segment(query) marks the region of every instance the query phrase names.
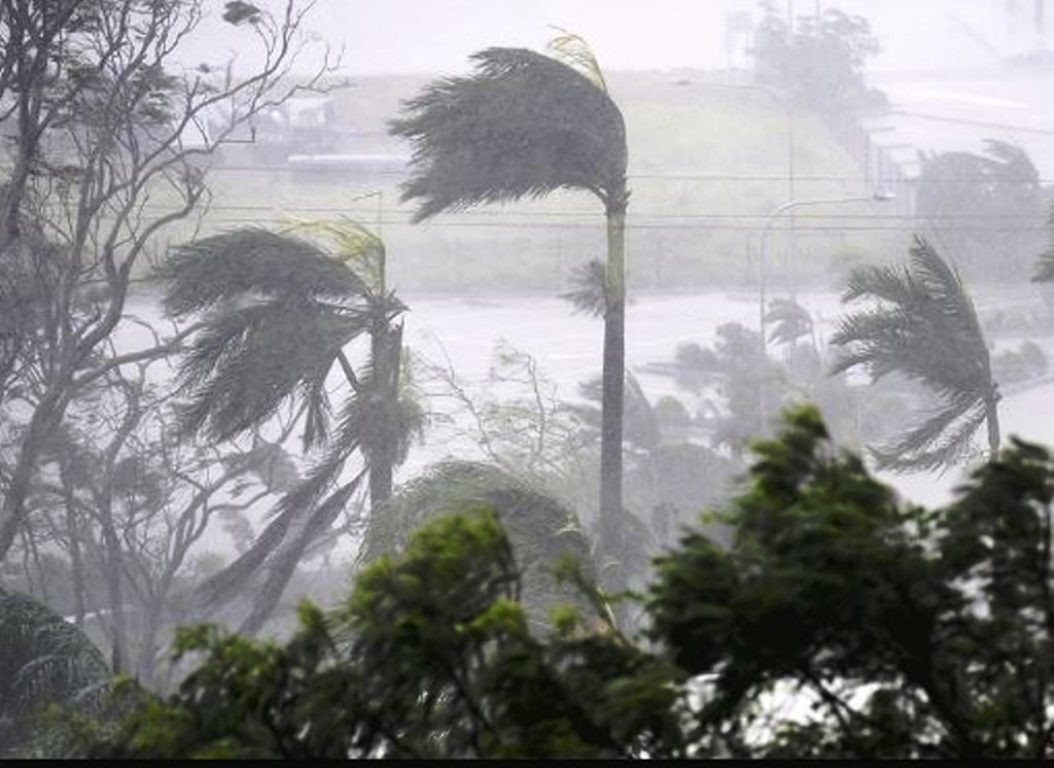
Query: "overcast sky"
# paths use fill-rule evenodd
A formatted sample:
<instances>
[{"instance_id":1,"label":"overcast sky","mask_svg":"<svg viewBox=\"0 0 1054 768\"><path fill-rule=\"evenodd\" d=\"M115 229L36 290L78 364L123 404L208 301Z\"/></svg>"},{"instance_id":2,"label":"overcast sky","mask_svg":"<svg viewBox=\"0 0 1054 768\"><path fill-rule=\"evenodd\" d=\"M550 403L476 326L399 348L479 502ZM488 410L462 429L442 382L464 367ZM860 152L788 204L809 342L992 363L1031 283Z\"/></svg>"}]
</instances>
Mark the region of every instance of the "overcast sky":
<instances>
[{"instance_id":1,"label":"overcast sky","mask_svg":"<svg viewBox=\"0 0 1054 768\"><path fill-rule=\"evenodd\" d=\"M605 69L723 68L737 63L727 50L726 21L731 12L759 13L756 0L317 0L308 26L335 48L344 45L344 69L351 75L394 73L451 73L465 71L468 54L491 45L522 46L541 49L554 33L550 25L561 26L587 38ZM791 4L796 15L815 12L817 7L837 7L867 16L885 51L872 65L872 72L981 66L998 57L989 47L1005 42L1005 0L795 0ZM247 33L216 22L225 0L204 0L214 8L213 21L205 25L193 49L185 55L213 61L237 50L245 61ZM275 7L281 0L255 0L260 6ZM788 0L777 0L777 7L787 9Z\"/></svg>"}]
</instances>

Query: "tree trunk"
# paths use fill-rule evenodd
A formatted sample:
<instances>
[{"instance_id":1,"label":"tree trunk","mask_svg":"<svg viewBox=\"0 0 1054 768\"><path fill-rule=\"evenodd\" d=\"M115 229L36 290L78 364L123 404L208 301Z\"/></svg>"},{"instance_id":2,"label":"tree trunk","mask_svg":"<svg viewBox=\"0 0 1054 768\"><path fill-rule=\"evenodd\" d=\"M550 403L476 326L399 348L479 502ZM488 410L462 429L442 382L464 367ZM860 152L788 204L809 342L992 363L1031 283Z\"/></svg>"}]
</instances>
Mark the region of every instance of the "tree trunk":
<instances>
[{"instance_id":1,"label":"tree trunk","mask_svg":"<svg viewBox=\"0 0 1054 768\"><path fill-rule=\"evenodd\" d=\"M388 319L379 317L371 333L371 360L373 368L373 395L379 399L377 405L383 415L382 432L371 437L371 449L367 458L369 462L369 487L371 507L375 507L390 498L393 488L393 475L400 425L395 423L399 410L399 386L402 326L392 327Z\"/></svg>"},{"instance_id":2,"label":"tree trunk","mask_svg":"<svg viewBox=\"0 0 1054 768\"><path fill-rule=\"evenodd\" d=\"M240 634L255 635L260 631L272 614L303 556L312 541L332 525L363 478L361 474L353 480L336 491L325 501L316 508L293 539L286 542L285 548L278 552L272 560L265 581L256 592L249 613L237 630Z\"/></svg>"},{"instance_id":3,"label":"tree trunk","mask_svg":"<svg viewBox=\"0 0 1054 768\"><path fill-rule=\"evenodd\" d=\"M13 544L26 513L26 501L30 491L37 466L37 460L47 435L64 416L65 404L58 393L62 390L63 381L54 386L35 408L25 435L19 446L17 458L0 509L0 564L5 560Z\"/></svg>"},{"instance_id":4,"label":"tree trunk","mask_svg":"<svg viewBox=\"0 0 1054 768\"><path fill-rule=\"evenodd\" d=\"M81 535L77 521L75 489L70 475L69 458L64 456L60 463L60 477L66 510L66 533L69 544L70 562L74 603L74 622L77 627L83 626L86 611L85 598L85 572L81 550Z\"/></svg>"},{"instance_id":5,"label":"tree trunk","mask_svg":"<svg viewBox=\"0 0 1054 768\"><path fill-rule=\"evenodd\" d=\"M604 325L602 391L602 413L599 506L600 542L602 551L609 557L621 551L622 535L620 519L622 512L622 446L625 358L624 327L625 301L625 201L609 206L607 216L607 259L605 284L606 300Z\"/></svg>"},{"instance_id":6,"label":"tree trunk","mask_svg":"<svg viewBox=\"0 0 1054 768\"><path fill-rule=\"evenodd\" d=\"M1001 441L1000 428L998 414L998 401L995 396L991 396L985 399L985 413L989 446L991 458L995 457L999 449Z\"/></svg>"}]
</instances>

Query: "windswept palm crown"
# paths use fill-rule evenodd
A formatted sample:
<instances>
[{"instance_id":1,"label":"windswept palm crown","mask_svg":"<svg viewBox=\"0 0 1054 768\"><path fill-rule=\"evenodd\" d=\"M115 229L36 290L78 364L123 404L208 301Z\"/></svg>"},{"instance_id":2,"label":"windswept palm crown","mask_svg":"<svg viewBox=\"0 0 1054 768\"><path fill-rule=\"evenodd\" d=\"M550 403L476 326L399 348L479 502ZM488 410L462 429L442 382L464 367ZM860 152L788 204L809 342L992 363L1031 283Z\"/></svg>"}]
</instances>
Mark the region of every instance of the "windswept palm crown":
<instances>
[{"instance_id":1,"label":"windswept palm crown","mask_svg":"<svg viewBox=\"0 0 1054 768\"><path fill-rule=\"evenodd\" d=\"M901 471L941 469L962 458L968 452L973 434L987 421L990 450L997 451L1000 439L996 406L999 396L991 371L988 349L974 307L958 273L922 238L916 235L908 268L870 267L854 271L843 299L847 302L866 298L878 300L878 306L844 317L832 341L844 349L832 372L838 373L858 365L866 367L875 379L896 371L927 386L937 397L937 406L904 435L872 451L882 467Z\"/></svg>"},{"instance_id":2,"label":"windswept palm crown","mask_svg":"<svg viewBox=\"0 0 1054 768\"><path fill-rule=\"evenodd\" d=\"M603 203L607 220L607 259L604 270L603 428L601 433L600 506L602 547L614 552L621 546L618 520L622 511L622 417L624 368L625 238L627 147L623 115L609 95L598 64L583 39L565 32L549 45L555 58L523 49L489 48L472 56L477 68L472 76L438 79L405 105L404 117L391 123L391 132L413 143L413 174L403 188L402 199L420 201L414 220L421 221L444 211L462 209L478 204L512 201L527 197L539 197L561 189L590 191Z\"/></svg>"},{"instance_id":3,"label":"windswept palm crown","mask_svg":"<svg viewBox=\"0 0 1054 768\"><path fill-rule=\"evenodd\" d=\"M406 117L391 122L392 133L412 141L414 173L403 189L403 199L421 201L413 220L420 221L447 210L460 210L477 204L511 201L527 197L539 197L562 188L592 191L610 210L625 207L626 142L623 116L602 85L574 68L548 56L525 49L490 48L471 56L478 68L472 76L441 79L427 87L421 95L405 104Z\"/></svg>"},{"instance_id":4,"label":"windswept palm crown","mask_svg":"<svg viewBox=\"0 0 1054 768\"><path fill-rule=\"evenodd\" d=\"M190 401L183 413L183 427L188 433L200 431L215 439L225 439L264 423L285 400L300 393L308 407L304 441L310 446L326 435L329 405L323 382L344 346L368 329L370 309L366 300L369 290L361 278L345 265L332 258L310 241L261 229L242 229L192 242L177 249L158 271L167 288L165 310L175 317L205 314L205 323L180 367L181 380ZM393 304L388 311L401 309Z\"/></svg>"},{"instance_id":5,"label":"windswept palm crown","mask_svg":"<svg viewBox=\"0 0 1054 768\"><path fill-rule=\"evenodd\" d=\"M256 630L269 613L306 546L336 519L369 471L372 504L389 494L392 467L402 462L423 418L415 400L400 390L401 325L394 322L407 308L383 287L383 242L359 224L344 222L299 224L294 230L325 236L334 244L332 252L298 235L243 228L178 247L160 271L167 288L166 309L173 316L200 315L204 320L180 366L181 383L188 403L183 413L183 430L222 440L265 424L285 401L299 404L305 448L317 448L317 457L304 478L279 501L274 517L249 550L209 581L204 591L213 603L231 598L266 561L271 563L268 580L256 599L246 627ZM356 374L343 349L358 337L370 337L370 361ZM328 374L338 365L346 382L346 397L335 413L325 387ZM346 462L357 451L365 459L366 469L347 483L340 478Z\"/></svg>"}]
</instances>

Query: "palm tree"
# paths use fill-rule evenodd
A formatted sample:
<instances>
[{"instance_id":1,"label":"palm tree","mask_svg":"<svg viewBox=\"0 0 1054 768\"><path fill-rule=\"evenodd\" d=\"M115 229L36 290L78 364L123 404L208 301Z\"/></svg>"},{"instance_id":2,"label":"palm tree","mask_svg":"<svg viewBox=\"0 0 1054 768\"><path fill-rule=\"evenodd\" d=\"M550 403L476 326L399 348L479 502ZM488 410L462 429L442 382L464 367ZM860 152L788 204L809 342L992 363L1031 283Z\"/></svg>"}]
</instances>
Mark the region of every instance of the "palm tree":
<instances>
[{"instance_id":1,"label":"palm tree","mask_svg":"<svg viewBox=\"0 0 1054 768\"><path fill-rule=\"evenodd\" d=\"M603 426L601 440L600 498L601 538L608 551L617 551L619 533L617 523L622 504L622 416L624 372L625 236L627 147L623 116L609 94L595 59L579 37L565 34L550 44L560 60L525 49L490 48L471 56L477 67L473 76L439 79L405 105L403 118L391 122L391 132L412 142L414 174L403 187L402 199L421 201L413 219L418 222L443 212L482 204L540 197L560 189L586 190L596 196L604 206L607 222L603 372Z\"/></svg>"},{"instance_id":2,"label":"palm tree","mask_svg":"<svg viewBox=\"0 0 1054 768\"><path fill-rule=\"evenodd\" d=\"M991 371L988 348L972 302L959 275L922 236L915 236L908 268L871 267L855 270L842 301L878 300L879 306L844 317L832 341L844 349L832 372L837 374L856 366L866 366L874 379L897 372L928 387L937 398L938 407L902 436L872 451L881 467L901 471L944 469L967 454L972 437L982 424L986 424L989 449L994 456L1001 442L997 406L1000 396Z\"/></svg>"},{"instance_id":3,"label":"palm tree","mask_svg":"<svg viewBox=\"0 0 1054 768\"><path fill-rule=\"evenodd\" d=\"M29 737L24 720L45 704L56 703L91 709L99 703L110 679L110 673L103 655L80 630L31 597L0 588L0 754L4 754Z\"/></svg>"},{"instance_id":4,"label":"palm tree","mask_svg":"<svg viewBox=\"0 0 1054 768\"><path fill-rule=\"evenodd\" d=\"M159 272L167 287L165 307L172 316L204 315L204 321L180 367L180 380L188 402L182 413L182 429L221 441L257 428L273 417L283 403L297 402L303 426L303 445L318 457L304 479L281 498L276 516L248 551L210 580L204 591L210 602L224 602L267 561L270 565L268 581L258 593L242 631L257 631L271 612L307 545L333 522L367 475L372 508L391 496L393 467L402 462L422 419L421 408L401 389L402 325L395 320L407 309L384 285L382 241L359 225L345 221L331 224L301 224L293 228L329 236L335 245L331 252L298 235L243 228L178 247ZM357 374L345 352L346 345L364 335L369 337L371 354L366 369ZM342 373L347 394L339 415L334 415L325 384L334 367ZM365 458L365 469L348 482L339 482L346 461L357 452Z\"/></svg>"},{"instance_id":5,"label":"palm tree","mask_svg":"<svg viewBox=\"0 0 1054 768\"><path fill-rule=\"evenodd\" d=\"M365 531L359 557L362 564L404 549L413 533L429 521L443 515L478 507L494 509L508 534L517 566L524 577L522 600L534 628L548 628L553 607L562 603L579 603L580 608L587 609L578 590L560 581L554 569L563 558L571 557L582 566L586 575L593 574L590 545L574 512L532 484L492 465L461 461L447 461L432 466L425 473L406 484L387 502L383 515L372 517Z\"/></svg>"}]
</instances>

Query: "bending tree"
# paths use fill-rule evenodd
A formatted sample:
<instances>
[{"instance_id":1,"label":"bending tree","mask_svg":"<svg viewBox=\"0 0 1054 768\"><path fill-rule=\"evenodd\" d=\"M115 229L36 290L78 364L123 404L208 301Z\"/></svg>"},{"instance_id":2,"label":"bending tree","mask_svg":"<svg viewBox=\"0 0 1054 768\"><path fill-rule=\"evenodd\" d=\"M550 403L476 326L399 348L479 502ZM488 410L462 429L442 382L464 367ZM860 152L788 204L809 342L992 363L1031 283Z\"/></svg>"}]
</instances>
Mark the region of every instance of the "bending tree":
<instances>
[{"instance_id":1,"label":"bending tree","mask_svg":"<svg viewBox=\"0 0 1054 768\"><path fill-rule=\"evenodd\" d=\"M167 284L166 309L176 317L206 313L203 325L181 365L181 378L190 400L183 414L183 429L221 440L264 426L285 402L294 402L303 421L304 450L315 449L318 457L305 479L283 497L276 517L248 551L211 581L206 591L212 602L225 602L268 561L271 569L265 586L257 595L243 630L256 632L270 614L308 544L336 520L368 473L372 506L391 495L392 467L404 460L412 435L419 430L422 414L414 401L398 390L401 354L401 325L394 322L407 308L372 276L383 272L361 268L384 257L378 239L359 227L345 225L334 254L303 238L256 229L237 230L179 247L161 270ZM344 347L364 335L370 338L371 358L363 375L356 374ZM325 384L334 367L343 375L347 396L338 416L334 417ZM347 483L340 478L346 462L358 451L366 467Z\"/></svg>"},{"instance_id":2,"label":"bending tree","mask_svg":"<svg viewBox=\"0 0 1054 768\"><path fill-rule=\"evenodd\" d=\"M474 75L438 80L405 105L404 117L391 123L392 133L412 141L414 174L404 187L402 199L421 201L413 219L419 222L444 211L463 209L474 205L540 197L560 189L586 190L603 203L607 220L607 262L605 272L603 383L600 488L601 542L606 552L617 551L619 543L618 521L622 504L622 413L624 380L625 218L628 199L626 184L627 153L624 120L609 94L596 61L580 39L567 34L552 45L569 64L526 49L490 48L472 56L478 67Z\"/></svg>"},{"instance_id":3,"label":"bending tree","mask_svg":"<svg viewBox=\"0 0 1054 768\"><path fill-rule=\"evenodd\" d=\"M881 467L901 471L941 469L964 457L977 430L986 423L989 448L993 457L1001 444L997 407L1000 396L992 375L988 348L973 304L958 273L921 237L916 235L909 268L869 267L854 271L842 301L848 302L863 299L878 300L879 306L844 317L831 343L845 347L832 371L836 374L857 366L866 366L874 380L895 371L928 387L937 398L938 407L905 435L871 451Z\"/></svg>"},{"instance_id":4,"label":"bending tree","mask_svg":"<svg viewBox=\"0 0 1054 768\"><path fill-rule=\"evenodd\" d=\"M332 66L325 56L312 76L292 78L291 68L305 45L300 27L307 9L287 0L274 16L248 3L228 3L227 22L241 25L256 65L239 76L211 61L191 69L182 55L209 5L203 0L14 0L0 3L0 110L11 135L3 145L3 182L0 187L0 332L0 437L8 445L0 459L0 562L7 558L29 516L28 500L50 435L60 428L71 405L118 366L164 356L178 347L183 337L173 336L152 347L111 353L111 342L129 322L126 300L146 256L182 222L190 223L208 198L206 179L210 155L261 112L276 106L305 87L321 87L319 80Z\"/></svg>"}]
</instances>

